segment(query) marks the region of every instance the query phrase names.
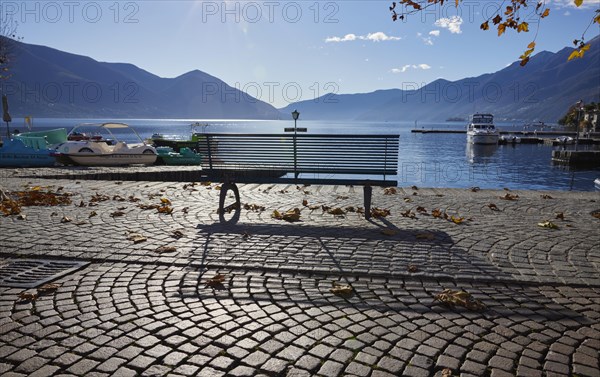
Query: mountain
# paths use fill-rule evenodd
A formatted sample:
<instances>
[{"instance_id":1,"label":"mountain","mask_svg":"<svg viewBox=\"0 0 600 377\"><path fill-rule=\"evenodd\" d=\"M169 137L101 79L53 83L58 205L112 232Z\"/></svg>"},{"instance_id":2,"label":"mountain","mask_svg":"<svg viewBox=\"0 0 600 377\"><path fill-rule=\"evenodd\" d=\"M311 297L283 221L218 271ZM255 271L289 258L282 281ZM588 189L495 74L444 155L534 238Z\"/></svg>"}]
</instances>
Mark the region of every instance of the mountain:
<instances>
[{"instance_id":1,"label":"mountain","mask_svg":"<svg viewBox=\"0 0 600 377\"><path fill-rule=\"evenodd\" d=\"M535 121L555 122L567 112L568 108L582 98L585 102L600 102L600 36L590 41L591 47L583 59L566 61L573 49L565 48L555 53L544 51L534 55L524 68L517 62L497 72L453 81L439 79L419 88L411 90L390 90L350 95L329 94L314 100L298 102L281 109L281 117L289 118L291 110L298 109L303 119L324 119L378 121L422 120L429 121L442 121L454 117L464 118L475 112L491 112L500 120Z\"/></svg>"},{"instance_id":2,"label":"mountain","mask_svg":"<svg viewBox=\"0 0 600 377\"><path fill-rule=\"evenodd\" d=\"M11 116L16 117L31 115L38 117L125 118L136 118L277 119L280 114L274 107L230 86L218 78L197 70L189 72L175 78L162 78L130 64L99 62L91 58L64 52L43 46L14 42L12 54L14 63L10 70L11 78L2 83L2 92L9 96Z\"/></svg>"}]
</instances>

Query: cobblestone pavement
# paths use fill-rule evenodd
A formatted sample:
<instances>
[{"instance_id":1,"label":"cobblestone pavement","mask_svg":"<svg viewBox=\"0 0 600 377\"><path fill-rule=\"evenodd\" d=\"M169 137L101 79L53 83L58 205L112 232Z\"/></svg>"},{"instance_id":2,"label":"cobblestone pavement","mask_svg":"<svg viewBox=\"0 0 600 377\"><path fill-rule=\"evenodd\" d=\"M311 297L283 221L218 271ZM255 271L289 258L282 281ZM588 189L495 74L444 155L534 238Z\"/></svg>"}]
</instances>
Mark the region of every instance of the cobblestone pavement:
<instances>
[{"instance_id":1,"label":"cobblestone pavement","mask_svg":"<svg viewBox=\"0 0 600 377\"><path fill-rule=\"evenodd\" d=\"M19 300L20 295L33 289L0 287L0 376L88 375L93 376L165 375L236 376L342 376L441 376L445 369L462 376L600 376L600 220L590 215L600 208L600 193L399 188L396 194L385 195L383 189L374 189L373 206L392 211L387 218L368 221L352 211L341 217L323 212L321 205L344 208L362 206L362 188L341 186L240 185L242 203L266 207L241 209L237 223L222 224L216 211L219 192L214 184L207 186L166 182L126 182L3 178L2 186L10 192L34 188L73 194L70 206L24 207L22 216L0 217L0 267L17 258L89 261L88 266L55 280L61 286L32 300ZM433 296L446 288L467 291L487 307L478 311L441 305ZM296 207L301 209L300 223L289 223L271 218L273 210L285 211ZM353 286L352 295L340 296L331 293L332 281ZM434 208L465 220L460 224L432 216ZM158 213L157 208L143 209L139 205L171 206L172 214ZM223 284L206 284L216 273L224 276ZM537 224L550 220L558 229L543 228ZM137 243L127 237L137 234L147 239Z\"/></svg>"}]
</instances>

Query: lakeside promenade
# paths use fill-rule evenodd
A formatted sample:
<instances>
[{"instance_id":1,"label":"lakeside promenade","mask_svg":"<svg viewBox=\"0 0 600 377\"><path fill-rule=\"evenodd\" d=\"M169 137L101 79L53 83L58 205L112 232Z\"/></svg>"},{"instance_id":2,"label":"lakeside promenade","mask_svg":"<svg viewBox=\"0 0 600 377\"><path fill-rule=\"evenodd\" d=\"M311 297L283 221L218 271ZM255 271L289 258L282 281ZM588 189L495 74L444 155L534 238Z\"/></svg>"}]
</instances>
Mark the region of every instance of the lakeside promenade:
<instances>
[{"instance_id":1,"label":"lakeside promenade","mask_svg":"<svg viewBox=\"0 0 600 377\"><path fill-rule=\"evenodd\" d=\"M0 185L8 192L31 191L70 193L71 205L22 207L22 216L0 216L0 376L443 376L600 376L600 220L592 215L600 210L600 192L554 192L495 190L400 188L395 192L373 189L373 207L390 210L390 216L369 221L353 211L339 217L325 212L321 206L344 209L362 206L362 187L341 186L240 185L241 202L248 205L234 225L219 223L217 186L174 182L79 180L76 175L62 179L40 178L23 169L4 169ZM32 259L45 263L74 262L73 270L50 282L59 284L48 291L5 286L13 277L6 266ZM443 305L433 298L445 289L464 290L485 305L477 310ZM300 208L300 222L290 223L272 218L273 210L284 211ZM352 294L338 295L331 292L333 283L352 286ZM461 224L433 215L444 212ZM550 220L558 229L538 226ZM39 272L29 277L33 282L41 277ZM158 209L167 207L172 213L159 213Z\"/></svg>"}]
</instances>

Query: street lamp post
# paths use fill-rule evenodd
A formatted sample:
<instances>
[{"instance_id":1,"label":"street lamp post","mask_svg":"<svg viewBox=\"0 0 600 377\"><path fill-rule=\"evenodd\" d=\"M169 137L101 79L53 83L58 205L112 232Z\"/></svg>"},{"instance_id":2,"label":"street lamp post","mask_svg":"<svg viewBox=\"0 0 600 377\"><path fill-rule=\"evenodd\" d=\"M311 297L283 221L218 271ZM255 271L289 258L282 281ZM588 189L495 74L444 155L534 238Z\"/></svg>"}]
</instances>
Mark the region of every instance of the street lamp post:
<instances>
[{"instance_id":1,"label":"street lamp post","mask_svg":"<svg viewBox=\"0 0 600 377\"><path fill-rule=\"evenodd\" d=\"M299 117L300 113L296 110L292 111L292 116L294 120L294 136L293 140L294 156L294 175L296 179L298 178L297 165L297 121Z\"/></svg>"},{"instance_id":2,"label":"street lamp post","mask_svg":"<svg viewBox=\"0 0 600 377\"><path fill-rule=\"evenodd\" d=\"M578 149L579 136L579 132L580 122L581 112L583 108L583 100L581 100L576 103L577 111L576 131L576 135L575 150L576 152Z\"/></svg>"}]
</instances>

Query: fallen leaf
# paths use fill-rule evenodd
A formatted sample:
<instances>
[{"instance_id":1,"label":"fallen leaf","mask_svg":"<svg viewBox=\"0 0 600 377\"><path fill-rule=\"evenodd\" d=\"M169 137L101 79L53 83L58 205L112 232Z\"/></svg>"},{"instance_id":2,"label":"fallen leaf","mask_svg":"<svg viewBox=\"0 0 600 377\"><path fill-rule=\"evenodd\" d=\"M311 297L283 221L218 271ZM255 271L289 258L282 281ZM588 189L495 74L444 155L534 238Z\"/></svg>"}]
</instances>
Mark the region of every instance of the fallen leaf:
<instances>
[{"instance_id":1,"label":"fallen leaf","mask_svg":"<svg viewBox=\"0 0 600 377\"><path fill-rule=\"evenodd\" d=\"M540 196L544 199L553 199L553 197L547 194L543 194Z\"/></svg>"},{"instance_id":2,"label":"fallen leaf","mask_svg":"<svg viewBox=\"0 0 600 377\"><path fill-rule=\"evenodd\" d=\"M456 224L459 225L463 223L465 219L464 217L452 216L451 217L451 221Z\"/></svg>"},{"instance_id":3,"label":"fallen leaf","mask_svg":"<svg viewBox=\"0 0 600 377\"><path fill-rule=\"evenodd\" d=\"M506 193L505 195L500 197L500 199L507 200L511 201L516 200L520 197L519 196L515 194Z\"/></svg>"},{"instance_id":4,"label":"fallen leaf","mask_svg":"<svg viewBox=\"0 0 600 377\"><path fill-rule=\"evenodd\" d=\"M65 216L64 215L60 221L62 223L68 223L72 221L72 219L68 218L70 217Z\"/></svg>"},{"instance_id":5,"label":"fallen leaf","mask_svg":"<svg viewBox=\"0 0 600 377\"><path fill-rule=\"evenodd\" d=\"M414 185L410 187L412 188L410 189L414 190L418 190L420 189L416 186Z\"/></svg>"},{"instance_id":6,"label":"fallen leaf","mask_svg":"<svg viewBox=\"0 0 600 377\"><path fill-rule=\"evenodd\" d=\"M419 205L416 209L417 212L422 213L427 213L427 211L424 207L420 206Z\"/></svg>"},{"instance_id":7,"label":"fallen leaf","mask_svg":"<svg viewBox=\"0 0 600 377\"><path fill-rule=\"evenodd\" d=\"M411 265L413 264L409 265L408 266L407 270L412 273L415 273L419 271L418 267L415 265Z\"/></svg>"},{"instance_id":8,"label":"fallen leaf","mask_svg":"<svg viewBox=\"0 0 600 377\"><path fill-rule=\"evenodd\" d=\"M171 201L169 199L165 198L161 198L160 200L162 204L169 205L169 206L171 205Z\"/></svg>"},{"instance_id":9,"label":"fallen leaf","mask_svg":"<svg viewBox=\"0 0 600 377\"><path fill-rule=\"evenodd\" d=\"M478 187L472 187L471 186L470 191L475 192L481 191L480 190L480 188Z\"/></svg>"},{"instance_id":10,"label":"fallen leaf","mask_svg":"<svg viewBox=\"0 0 600 377\"><path fill-rule=\"evenodd\" d=\"M491 210L495 211L499 211L499 208L493 203L491 203L487 205Z\"/></svg>"},{"instance_id":11,"label":"fallen leaf","mask_svg":"<svg viewBox=\"0 0 600 377\"><path fill-rule=\"evenodd\" d=\"M389 187L384 189L384 195L393 195L397 194L397 189L393 187Z\"/></svg>"},{"instance_id":12,"label":"fallen leaf","mask_svg":"<svg viewBox=\"0 0 600 377\"><path fill-rule=\"evenodd\" d=\"M406 211L401 213L402 216L405 217L409 218L414 219L416 218L416 214L412 212L413 211L409 209Z\"/></svg>"},{"instance_id":13,"label":"fallen leaf","mask_svg":"<svg viewBox=\"0 0 600 377\"><path fill-rule=\"evenodd\" d=\"M165 253L174 252L177 250L176 247L172 246L160 246L162 247L158 247L155 251L158 253Z\"/></svg>"},{"instance_id":14,"label":"fallen leaf","mask_svg":"<svg viewBox=\"0 0 600 377\"><path fill-rule=\"evenodd\" d=\"M38 293L45 294L53 293L62 285L55 283L49 283L42 285L43 286L37 288Z\"/></svg>"},{"instance_id":15,"label":"fallen leaf","mask_svg":"<svg viewBox=\"0 0 600 377\"><path fill-rule=\"evenodd\" d=\"M557 225L550 221L547 221L539 223L538 224L539 227L543 227L551 229L559 229L559 227Z\"/></svg>"},{"instance_id":16,"label":"fallen leaf","mask_svg":"<svg viewBox=\"0 0 600 377\"><path fill-rule=\"evenodd\" d=\"M431 215L436 218L440 218L444 215L443 214L441 210L436 208L437 209L432 210Z\"/></svg>"},{"instance_id":17,"label":"fallen leaf","mask_svg":"<svg viewBox=\"0 0 600 377\"><path fill-rule=\"evenodd\" d=\"M184 237L184 233L179 230L175 230L171 232L171 237L178 239Z\"/></svg>"},{"instance_id":18,"label":"fallen leaf","mask_svg":"<svg viewBox=\"0 0 600 377\"><path fill-rule=\"evenodd\" d=\"M376 218L384 218L390 215L391 213L392 212L388 209L381 209L376 207L371 209L371 217ZM362 209L362 212L361 212L361 208L359 208L359 213L363 213L364 211L364 209Z\"/></svg>"},{"instance_id":19,"label":"fallen leaf","mask_svg":"<svg viewBox=\"0 0 600 377\"><path fill-rule=\"evenodd\" d=\"M556 219L565 220L565 217L563 212L558 212L556 215Z\"/></svg>"},{"instance_id":20,"label":"fallen leaf","mask_svg":"<svg viewBox=\"0 0 600 377\"><path fill-rule=\"evenodd\" d=\"M386 228L381 230L381 233L388 236L393 236L399 233L397 232L399 231L392 229Z\"/></svg>"},{"instance_id":21,"label":"fallen leaf","mask_svg":"<svg viewBox=\"0 0 600 377\"><path fill-rule=\"evenodd\" d=\"M449 368L445 368L442 370L441 377L452 377L452 370Z\"/></svg>"},{"instance_id":22,"label":"fallen leaf","mask_svg":"<svg viewBox=\"0 0 600 377\"><path fill-rule=\"evenodd\" d=\"M26 291L21 293L20 292L19 299L16 301L20 303L25 302L30 302L35 300L39 297L38 296L37 292Z\"/></svg>"},{"instance_id":23,"label":"fallen leaf","mask_svg":"<svg viewBox=\"0 0 600 377\"><path fill-rule=\"evenodd\" d=\"M412 200L413 199L406 197L402 200L407 203L412 202Z\"/></svg>"},{"instance_id":24,"label":"fallen leaf","mask_svg":"<svg viewBox=\"0 0 600 377\"><path fill-rule=\"evenodd\" d=\"M434 302L438 301L439 302L444 305L452 308L455 306L462 306L469 310L476 311L484 310L486 307L484 303L479 300L474 299L471 294L467 292L462 290L457 290L445 289L440 293L436 294L434 297Z\"/></svg>"},{"instance_id":25,"label":"fallen leaf","mask_svg":"<svg viewBox=\"0 0 600 377\"><path fill-rule=\"evenodd\" d=\"M415 235L416 239L433 240L435 239L435 235L431 233L427 232L425 233L419 233Z\"/></svg>"},{"instance_id":26,"label":"fallen leaf","mask_svg":"<svg viewBox=\"0 0 600 377\"><path fill-rule=\"evenodd\" d=\"M283 220L289 222L295 222L300 221L300 211L297 207L293 209L288 211L284 213L280 213L278 210L274 210L271 217L276 219Z\"/></svg>"},{"instance_id":27,"label":"fallen leaf","mask_svg":"<svg viewBox=\"0 0 600 377\"><path fill-rule=\"evenodd\" d=\"M327 213L337 216L343 216L345 215L345 211L343 209L339 208L328 209Z\"/></svg>"},{"instance_id":28,"label":"fallen leaf","mask_svg":"<svg viewBox=\"0 0 600 377\"><path fill-rule=\"evenodd\" d=\"M126 213L122 211L116 211L110 214L110 216L114 218L115 217L120 217L125 215Z\"/></svg>"},{"instance_id":29,"label":"fallen leaf","mask_svg":"<svg viewBox=\"0 0 600 377\"><path fill-rule=\"evenodd\" d=\"M135 233L131 233L126 239L134 242L134 244L136 244L147 241L147 238L139 234Z\"/></svg>"},{"instance_id":30,"label":"fallen leaf","mask_svg":"<svg viewBox=\"0 0 600 377\"><path fill-rule=\"evenodd\" d=\"M302 205L306 207L308 206L308 202L305 198L302 202Z\"/></svg>"},{"instance_id":31,"label":"fallen leaf","mask_svg":"<svg viewBox=\"0 0 600 377\"><path fill-rule=\"evenodd\" d=\"M351 295L353 292L353 288L349 285L344 285L334 281L332 283L332 288L330 288L330 292L334 294L342 297Z\"/></svg>"},{"instance_id":32,"label":"fallen leaf","mask_svg":"<svg viewBox=\"0 0 600 377\"><path fill-rule=\"evenodd\" d=\"M215 288L222 287L225 280L225 275L221 274L217 274L205 282L205 286Z\"/></svg>"}]
</instances>

